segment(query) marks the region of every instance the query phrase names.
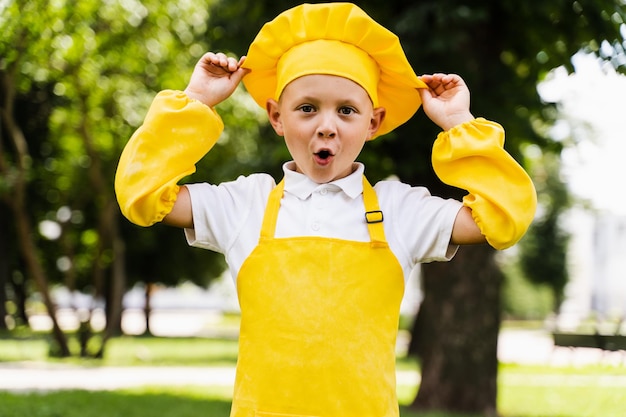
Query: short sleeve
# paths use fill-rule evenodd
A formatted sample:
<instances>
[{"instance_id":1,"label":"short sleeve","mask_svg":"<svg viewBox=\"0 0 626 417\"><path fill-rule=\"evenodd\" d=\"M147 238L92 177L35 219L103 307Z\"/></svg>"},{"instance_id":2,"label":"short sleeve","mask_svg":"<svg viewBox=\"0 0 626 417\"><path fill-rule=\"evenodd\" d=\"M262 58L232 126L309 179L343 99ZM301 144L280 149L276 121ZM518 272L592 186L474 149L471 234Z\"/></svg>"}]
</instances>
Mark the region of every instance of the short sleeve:
<instances>
[{"instance_id":1,"label":"short sleeve","mask_svg":"<svg viewBox=\"0 0 626 417\"><path fill-rule=\"evenodd\" d=\"M458 246L450 244L453 226L457 215L462 206L462 202L452 199L445 199L431 195L426 187L415 187L396 181L382 181L375 186L387 225L385 229L390 246L399 257L403 268L412 269L416 264L437 261L448 261L455 255Z\"/></svg>"},{"instance_id":2,"label":"short sleeve","mask_svg":"<svg viewBox=\"0 0 626 417\"><path fill-rule=\"evenodd\" d=\"M191 199L194 229L185 229L185 233L188 243L192 246L207 249L226 254L237 239L241 238L242 233L248 232L250 236L245 238L252 241L252 247L256 244L268 193L276 186L273 178L266 174L255 174L247 177L242 176L231 182L227 182L216 185L205 183L191 184L187 185ZM257 227L256 231L250 230L250 226Z\"/></svg>"}]
</instances>

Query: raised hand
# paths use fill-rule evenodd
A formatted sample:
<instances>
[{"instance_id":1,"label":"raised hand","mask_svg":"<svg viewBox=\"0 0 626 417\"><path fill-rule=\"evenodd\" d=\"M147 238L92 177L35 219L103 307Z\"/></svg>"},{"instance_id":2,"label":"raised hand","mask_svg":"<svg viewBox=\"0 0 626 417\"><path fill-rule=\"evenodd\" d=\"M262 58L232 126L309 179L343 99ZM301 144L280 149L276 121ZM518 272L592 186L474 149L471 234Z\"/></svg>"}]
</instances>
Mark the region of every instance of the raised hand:
<instances>
[{"instance_id":1,"label":"raised hand","mask_svg":"<svg viewBox=\"0 0 626 417\"><path fill-rule=\"evenodd\" d=\"M227 98L232 94L243 77L249 70L245 69L241 67L245 59L244 55L238 60L232 57L228 57L222 53L207 52L199 61L195 67L188 85L184 92L191 98L198 100L210 107L213 107Z\"/></svg>"},{"instance_id":2,"label":"raised hand","mask_svg":"<svg viewBox=\"0 0 626 417\"><path fill-rule=\"evenodd\" d=\"M420 76L420 79L430 88L418 90L421 96L424 111L430 119L444 130L448 130L457 125L475 119L470 112L470 93L468 88L462 78L455 74L443 74L437 73Z\"/></svg>"}]
</instances>

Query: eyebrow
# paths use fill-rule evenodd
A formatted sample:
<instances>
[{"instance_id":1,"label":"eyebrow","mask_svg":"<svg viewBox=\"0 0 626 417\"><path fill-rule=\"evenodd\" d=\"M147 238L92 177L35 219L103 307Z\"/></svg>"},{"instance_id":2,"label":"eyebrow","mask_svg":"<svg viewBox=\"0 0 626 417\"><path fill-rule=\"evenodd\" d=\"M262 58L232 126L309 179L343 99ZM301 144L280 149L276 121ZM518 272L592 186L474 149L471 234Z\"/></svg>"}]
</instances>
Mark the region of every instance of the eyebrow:
<instances>
[{"instance_id":1,"label":"eyebrow","mask_svg":"<svg viewBox=\"0 0 626 417\"><path fill-rule=\"evenodd\" d=\"M315 104L323 100L323 98L307 95L308 96L299 97L294 100L294 101L301 102L310 102L314 104ZM340 98L342 99L336 101L335 104L339 103L341 105L349 105L354 107L358 107L358 105L357 101L353 100L350 98Z\"/></svg>"}]
</instances>

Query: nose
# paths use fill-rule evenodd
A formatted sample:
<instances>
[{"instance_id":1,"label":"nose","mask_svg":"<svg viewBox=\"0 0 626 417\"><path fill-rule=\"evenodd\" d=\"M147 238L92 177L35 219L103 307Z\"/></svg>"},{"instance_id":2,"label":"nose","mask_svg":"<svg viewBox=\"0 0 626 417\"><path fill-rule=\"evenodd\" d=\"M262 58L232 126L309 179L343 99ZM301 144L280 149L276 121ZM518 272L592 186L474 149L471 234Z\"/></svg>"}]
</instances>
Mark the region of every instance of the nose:
<instances>
[{"instance_id":1,"label":"nose","mask_svg":"<svg viewBox=\"0 0 626 417\"><path fill-rule=\"evenodd\" d=\"M326 114L321 117L320 123L317 128L317 136L320 138L334 138L337 133L337 129L335 121L333 115Z\"/></svg>"},{"instance_id":2,"label":"nose","mask_svg":"<svg viewBox=\"0 0 626 417\"><path fill-rule=\"evenodd\" d=\"M319 129L318 132L318 137L321 138L334 138L336 134L335 132L326 130Z\"/></svg>"}]
</instances>

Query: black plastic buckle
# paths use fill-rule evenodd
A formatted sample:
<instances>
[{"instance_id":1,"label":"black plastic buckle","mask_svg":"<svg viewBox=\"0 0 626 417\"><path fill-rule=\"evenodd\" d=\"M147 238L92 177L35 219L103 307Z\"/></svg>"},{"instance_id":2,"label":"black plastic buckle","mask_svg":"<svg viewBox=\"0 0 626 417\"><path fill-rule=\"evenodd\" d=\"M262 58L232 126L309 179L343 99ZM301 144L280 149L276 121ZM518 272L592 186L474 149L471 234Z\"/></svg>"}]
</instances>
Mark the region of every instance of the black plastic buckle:
<instances>
[{"instance_id":1,"label":"black plastic buckle","mask_svg":"<svg viewBox=\"0 0 626 417\"><path fill-rule=\"evenodd\" d=\"M382 210L377 210L375 211L370 211L365 213L366 222L369 224L377 223L381 223L384 219Z\"/></svg>"}]
</instances>

